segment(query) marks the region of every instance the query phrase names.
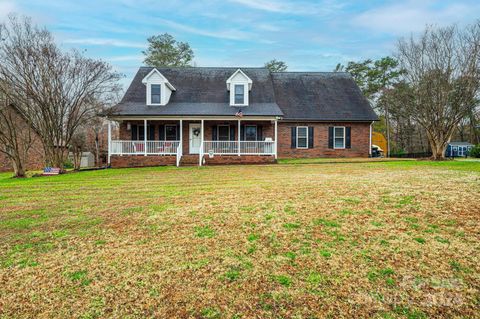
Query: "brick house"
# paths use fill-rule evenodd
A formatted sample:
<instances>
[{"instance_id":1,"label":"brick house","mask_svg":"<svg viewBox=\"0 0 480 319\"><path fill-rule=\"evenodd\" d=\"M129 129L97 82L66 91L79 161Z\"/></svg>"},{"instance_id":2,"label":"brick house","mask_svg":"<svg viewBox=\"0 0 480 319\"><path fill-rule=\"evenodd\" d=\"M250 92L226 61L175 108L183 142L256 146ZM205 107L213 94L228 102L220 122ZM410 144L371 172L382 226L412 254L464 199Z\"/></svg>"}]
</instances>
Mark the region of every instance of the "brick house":
<instances>
[{"instance_id":1,"label":"brick house","mask_svg":"<svg viewBox=\"0 0 480 319\"><path fill-rule=\"evenodd\" d=\"M113 140L110 134L108 160L112 167L121 167L194 164L199 165L237 163L273 163L278 158L331 157L369 157L371 150L372 123L379 119L351 77L347 73L287 72L271 73L264 68L163 68L141 67L138 71L121 102L109 112L107 118L119 124L119 140Z\"/></svg>"}]
</instances>

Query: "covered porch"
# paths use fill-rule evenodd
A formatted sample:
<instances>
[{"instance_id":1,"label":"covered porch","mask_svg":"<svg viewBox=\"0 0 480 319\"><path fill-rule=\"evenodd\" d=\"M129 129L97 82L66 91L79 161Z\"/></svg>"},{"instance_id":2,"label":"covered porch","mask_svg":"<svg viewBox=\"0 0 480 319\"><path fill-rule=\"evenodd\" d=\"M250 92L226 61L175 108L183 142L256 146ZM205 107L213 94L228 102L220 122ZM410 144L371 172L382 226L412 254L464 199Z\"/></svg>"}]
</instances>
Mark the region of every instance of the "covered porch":
<instances>
[{"instance_id":1,"label":"covered porch","mask_svg":"<svg viewBox=\"0 0 480 319\"><path fill-rule=\"evenodd\" d=\"M108 159L110 165L112 157L137 156L158 156L175 158L168 162L180 166L183 158L192 161L193 157L197 158L196 163L201 166L205 163L221 162L214 157L222 156L221 163L228 163L228 157L235 156L252 158L254 156L277 158L277 118L260 118L219 117L213 118L123 118L110 119L119 122L119 140L111 140L111 122L109 122L109 154ZM163 165L168 159L161 159L159 165ZM152 158L147 161L152 164ZM237 158L232 162L238 162Z\"/></svg>"}]
</instances>

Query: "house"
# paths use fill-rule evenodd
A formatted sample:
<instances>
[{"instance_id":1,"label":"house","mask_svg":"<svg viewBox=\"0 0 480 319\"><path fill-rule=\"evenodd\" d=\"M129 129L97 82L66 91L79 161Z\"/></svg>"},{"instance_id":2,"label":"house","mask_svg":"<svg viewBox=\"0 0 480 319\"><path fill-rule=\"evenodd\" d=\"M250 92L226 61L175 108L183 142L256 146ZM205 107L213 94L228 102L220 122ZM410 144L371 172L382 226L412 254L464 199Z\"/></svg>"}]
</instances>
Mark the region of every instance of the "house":
<instances>
[{"instance_id":1,"label":"house","mask_svg":"<svg viewBox=\"0 0 480 319\"><path fill-rule=\"evenodd\" d=\"M120 103L110 110L107 119L119 123L120 140L112 140L109 135L109 162L112 167L123 167L165 165L199 165L245 163L273 163L278 158L331 157L369 157L371 150L372 123L379 119L348 73L314 72L287 72L271 73L265 68L196 67L192 68L162 68L140 67Z\"/></svg>"},{"instance_id":2,"label":"house","mask_svg":"<svg viewBox=\"0 0 480 319\"><path fill-rule=\"evenodd\" d=\"M446 152L446 157L467 157L470 151L474 146L473 144L466 142L451 142L447 145Z\"/></svg>"}]
</instances>

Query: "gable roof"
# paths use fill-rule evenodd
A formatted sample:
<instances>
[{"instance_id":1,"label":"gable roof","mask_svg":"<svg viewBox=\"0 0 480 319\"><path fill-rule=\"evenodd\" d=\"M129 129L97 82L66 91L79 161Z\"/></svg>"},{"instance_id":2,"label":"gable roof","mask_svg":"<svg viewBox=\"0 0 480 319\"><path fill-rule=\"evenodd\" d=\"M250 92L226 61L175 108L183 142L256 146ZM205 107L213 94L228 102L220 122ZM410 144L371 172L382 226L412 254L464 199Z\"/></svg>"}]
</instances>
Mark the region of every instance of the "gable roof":
<instances>
[{"instance_id":1,"label":"gable roof","mask_svg":"<svg viewBox=\"0 0 480 319\"><path fill-rule=\"evenodd\" d=\"M377 116L353 79L348 73L336 72L281 72L277 73L272 73L272 77L275 91L276 101L284 113L284 118L288 120L309 120L332 121L368 121L379 120Z\"/></svg>"},{"instance_id":2,"label":"gable roof","mask_svg":"<svg viewBox=\"0 0 480 319\"><path fill-rule=\"evenodd\" d=\"M159 72L157 68L153 68L142 80L142 83L145 84L147 83L149 78L154 74L157 74L165 83L170 89L170 90L174 91L176 90L170 82Z\"/></svg>"},{"instance_id":3,"label":"gable roof","mask_svg":"<svg viewBox=\"0 0 480 319\"><path fill-rule=\"evenodd\" d=\"M225 82L240 68L222 67L210 67L156 68L176 89L171 95L169 103L163 106L146 106L146 87L142 80L155 68L151 67L141 67L138 71L120 103L112 109L111 115L130 116L232 116L241 108L244 116L280 116L287 120L330 121L369 121L378 120L369 103L363 96L352 78L347 73L314 73L292 72L271 73L265 68L241 68L241 70L253 83L249 98L250 102L248 106L240 107L230 106L229 93L226 89Z\"/></svg>"}]
</instances>

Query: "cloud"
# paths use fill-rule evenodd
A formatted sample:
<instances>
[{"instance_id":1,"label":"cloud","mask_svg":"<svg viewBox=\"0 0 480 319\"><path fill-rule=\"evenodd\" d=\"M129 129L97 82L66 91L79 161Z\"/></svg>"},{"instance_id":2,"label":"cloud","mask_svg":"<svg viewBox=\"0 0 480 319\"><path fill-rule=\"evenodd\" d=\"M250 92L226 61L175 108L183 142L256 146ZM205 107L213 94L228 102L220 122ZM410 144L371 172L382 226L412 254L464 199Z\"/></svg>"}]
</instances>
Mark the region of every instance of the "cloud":
<instances>
[{"instance_id":1,"label":"cloud","mask_svg":"<svg viewBox=\"0 0 480 319\"><path fill-rule=\"evenodd\" d=\"M446 25L468 20L475 18L475 12L480 12L480 4L471 4L453 3L443 6L439 6L430 1L409 1L383 6L372 9L362 13L352 19L352 23L357 26L376 31L378 33L389 33L397 35L402 35L412 32L418 32L424 29L427 24Z\"/></svg>"},{"instance_id":2,"label":"cloud","mask_svg":"<svg viewBox=\"0 0 480 319\"><path fill-rule=\"evenodd\" d=\"M145 57L142 55L124 55L120 56L114 56L105 58L103 59L112 62L121 62L136 61L134 62L142 61Z\"/></svg>"},{"instance_id":3,"label":"cloud","mask_svg":"<svg viewBox=\"0 0 480 319\"><path fill-rule=\"evenodd\" d=\"M230 2L239 4L253 9L276 13L314 15L322 15L333 12L343 7L343 5L332 0L321 1L316 3L301 1L272 0L271 0L229 0Z\"/></svg>"},{"instance_id":4,"label":"cloud","mask_svg":"<svg viewBox=\"0 0 480 319\"><path fill-rule=\"evenodd\" d=\"M221 29L218 31L212 31L199 28L175 22L170 20L164 19L157 19L157 21L164 25L180 31L210 37L223 39L234 40L242 40L251 39L252 35L250 33L238 30L230 29Z\"/></svg>"},{"instance_id":5,"label":"cloud","mask_svg":"<svg viewBox=\"0 0 480 319\"><path fill-rule=\"evenodd\" d=\"M112 46L116 47L135 48L139 48L144 49L146 48L146 44L136 42L117 40L119 39L97 38L81 38L77 39L69 39L63 40L63 43L70 44L92 45L99 46Z\"/></svg>"},{"instance_id":6,"label":"cloud","mask_svg":"<svg viewBox=\"0 0 480 319\"><path fill-rule=\"evenodd\" d=\"M9 14L16 11L16 7L14 3L10 1L4 1L0 2L0 22L2 22L7 18Z\"/></svg>"}]
</instances>

